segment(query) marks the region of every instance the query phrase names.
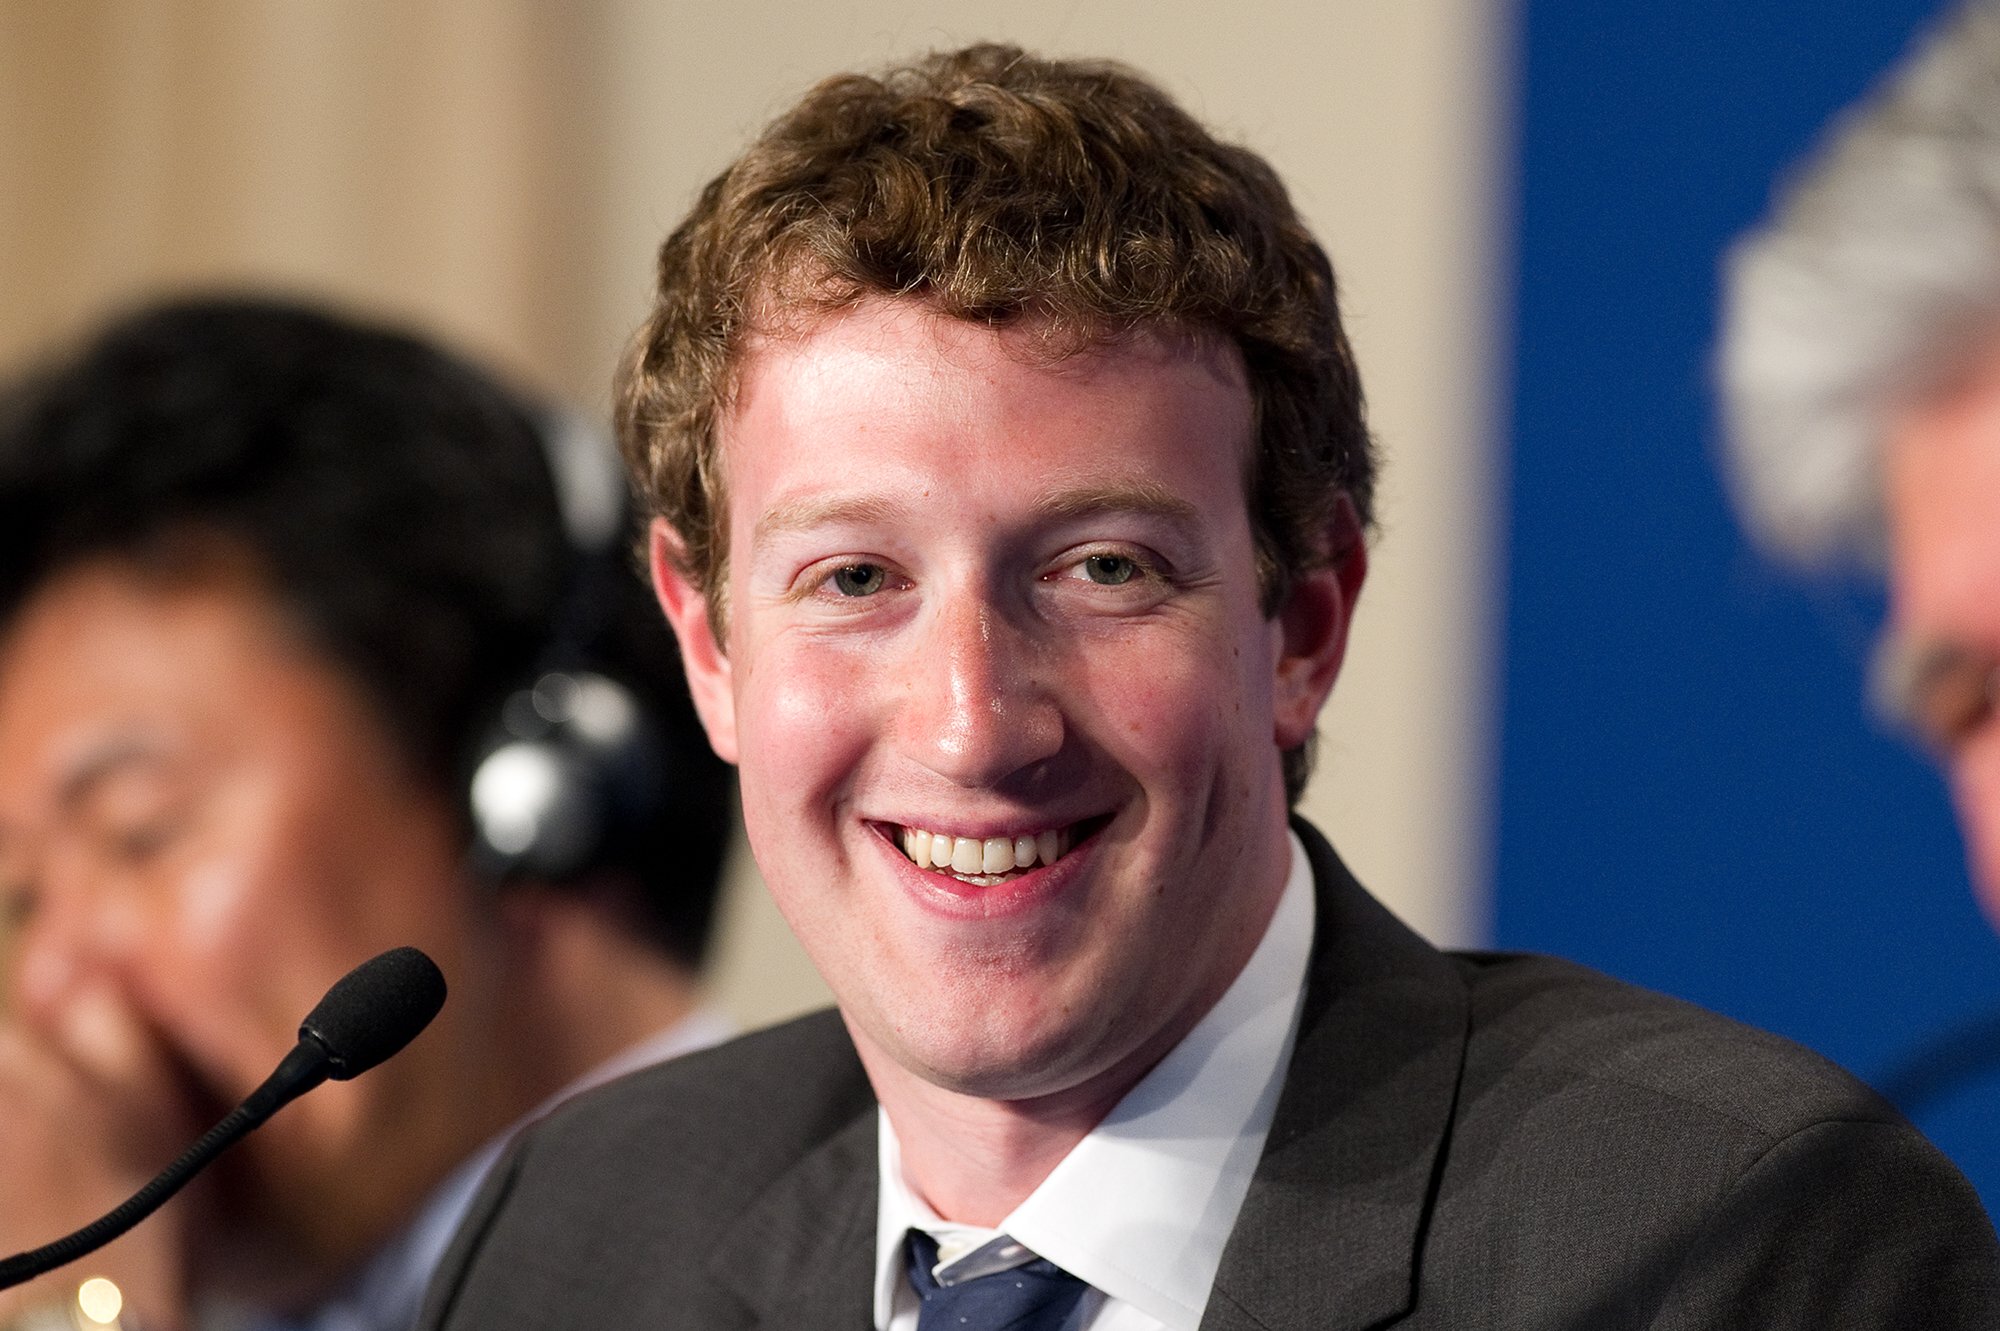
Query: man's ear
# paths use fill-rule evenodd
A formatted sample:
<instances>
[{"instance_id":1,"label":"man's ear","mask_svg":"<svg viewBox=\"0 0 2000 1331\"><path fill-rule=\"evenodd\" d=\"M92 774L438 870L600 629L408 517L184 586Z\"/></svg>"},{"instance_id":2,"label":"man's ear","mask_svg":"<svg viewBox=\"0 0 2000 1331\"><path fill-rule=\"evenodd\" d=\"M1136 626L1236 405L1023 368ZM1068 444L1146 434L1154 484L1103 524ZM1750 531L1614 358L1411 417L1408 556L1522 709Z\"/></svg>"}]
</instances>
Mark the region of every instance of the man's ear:
<instances>
[{"instance_id":1,"label":"man's ear","mask_svg":"<svg viewBox=\"0 0 2000 1331\"><path fill-rule=\"evenodd\" d=\"M1341 495L1326 534L1329 562L1295 578L1287 597L1273 618L1279 641L1275 672L1274 704L1275 738L1279 750L1293 749L1310 739L1342 665L1348 633L1367 567L1367 551L1358 516L1349 497Z\"/></svg>"},{"instance_id":2,"label":"man's ear","mask_svg":"<svg viewBox=\"0 0 2000 1331\"><path fill-rule=\"evenodd\" d=\"M684 545L678 533L662 518L654 518L650 529L649 565L656 596L676 636L693 701L715 752L727 763L738 761L731 664L710 617L708 600L682 572Z\"/></svg>"}]
</instances>

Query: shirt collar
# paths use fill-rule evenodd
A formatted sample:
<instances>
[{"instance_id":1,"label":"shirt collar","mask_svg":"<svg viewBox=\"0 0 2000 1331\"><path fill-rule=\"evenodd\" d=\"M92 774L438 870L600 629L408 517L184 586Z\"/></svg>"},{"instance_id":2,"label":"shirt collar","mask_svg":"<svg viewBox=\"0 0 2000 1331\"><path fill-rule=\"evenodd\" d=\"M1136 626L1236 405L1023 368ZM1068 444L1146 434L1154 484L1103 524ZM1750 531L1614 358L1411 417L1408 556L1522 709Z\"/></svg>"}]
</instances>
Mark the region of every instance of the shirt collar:
<instances>
[{"instance_id":1,"label":"shirt collar","mask_svg":"<svg viewBox=\"0 0 2000 1331\"><path fill-rule=\"evenodd\" d=\"M944 1222L908 1187L903 1177L899 1142L885 1112L878 1114L879 1156L875 1326L885 1328L907 1284L903 1239L908 1228L921 1228L938 1237L942 1259L972 1252L1002 1233L1115 1299L1132 1304L1173 1331L1195 1331L1262 1150L1293 1046L1315 922L1311 872L1303 844L1291 833L1291 871L1264 937L1230 988L1180 1043L1081 1141L996 1231Z\"/></svg>"}]
</instances>

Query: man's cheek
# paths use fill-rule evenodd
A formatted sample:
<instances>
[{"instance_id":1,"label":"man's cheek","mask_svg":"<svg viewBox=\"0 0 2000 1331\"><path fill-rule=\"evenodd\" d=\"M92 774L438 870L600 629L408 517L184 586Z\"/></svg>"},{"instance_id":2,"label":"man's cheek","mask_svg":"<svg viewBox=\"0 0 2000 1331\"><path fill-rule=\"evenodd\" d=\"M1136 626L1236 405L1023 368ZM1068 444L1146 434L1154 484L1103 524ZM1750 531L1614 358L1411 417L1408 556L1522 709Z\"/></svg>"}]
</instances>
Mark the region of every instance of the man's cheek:
<instances>
[{"instance_id":1,"label":"man's cheek","mask_svg":"<svg viewBox=\"0 0 2000 1331\"><path fill-rule=\"evenodd\" d=\"M1134 771L1162 765L1171 769L1210 760L1221 737L1247 725L1246 712L1254 697L1226 646L1201 638L1168 636L1113 659L1090 661L1072 676L1086 685L1069 709L1075 715L1110 719L1107 742L1121 753Z\"/></svg>"},{"instance_id":2,"label":"man's cheek","mask_svg":"<svg viewBox=\"0 0 2000 1331\"><path fill-rule=\"evenodd\" d=\"M737 722L745 781L774 782L800 795L819 791L828 783L841 781L866 746L868 719L879 682L872 693L867 672L842 659L793 658L760 665L737 702Z\"/></svg>"}]
</instances>

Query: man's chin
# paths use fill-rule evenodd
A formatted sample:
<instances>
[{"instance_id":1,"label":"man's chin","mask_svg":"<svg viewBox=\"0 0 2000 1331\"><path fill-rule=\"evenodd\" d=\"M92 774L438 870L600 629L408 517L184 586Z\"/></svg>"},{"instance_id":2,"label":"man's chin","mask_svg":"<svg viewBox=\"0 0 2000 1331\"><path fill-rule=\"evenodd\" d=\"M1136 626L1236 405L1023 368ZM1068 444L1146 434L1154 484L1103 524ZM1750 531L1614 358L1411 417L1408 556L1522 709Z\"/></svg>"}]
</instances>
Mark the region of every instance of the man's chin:
<instances>
[{"instance_id":1,"label":"man's chin","mask_svg":"<svg viewBox=\"0 0 2000 1331\"><path fill-rule=\"evenodd\" d=\"M935 1021L919 1031L905 1024L898 1039L877 1040L855 1030L855 1042L879 1094L885 1077L916 1080L938 1089L980 1100L1018 1103L1059 1099L1081 1093L1105 1079L1119 1060L1081 1033L1070 1029L999 1027L990 1022L957 1031Z\"/></svg>"},{"instance_id":2,"label":"man's chin","mask_svg":"<svg viewBox=\"0 0 2000 1331\"><path fill-rule=\"evenodd\" d=\"M987 1101L1022 1102L1045 1099L1071 1090L1078 1079L1057 1071L1044 1061L961 1060L954 1063L935 1062L918 1073L932 1085L965 1096Z\"/></svg>"}]
</instances>

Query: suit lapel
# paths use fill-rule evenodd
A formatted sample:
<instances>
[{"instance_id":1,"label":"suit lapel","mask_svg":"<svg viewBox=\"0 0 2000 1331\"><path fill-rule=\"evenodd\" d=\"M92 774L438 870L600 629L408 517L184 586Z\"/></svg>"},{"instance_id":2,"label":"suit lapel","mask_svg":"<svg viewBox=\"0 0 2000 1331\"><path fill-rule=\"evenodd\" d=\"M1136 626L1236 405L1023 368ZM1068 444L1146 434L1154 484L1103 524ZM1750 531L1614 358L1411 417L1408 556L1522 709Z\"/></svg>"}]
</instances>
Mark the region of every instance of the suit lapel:
<instances>
[{"instance_id":1,"label":"suit lapel","mask_svg":"<svg viewBox=\"0 0 2000 1331\"><path fill-rule=\"evenodd\" d=\"M1295 820L1313 866L1317 905L1316 935L1296 1047L1263 1156L1227 1248L1202 1325L1203 1331L1361 1328L1405 1312L1414 1297L1417 1253L1428 1218L1433 1179L1451 1122L1467 1033L1470 999L1452 965L1361 890L1317 831Z\"/></svg>"},{"instance_id":2,"label":"suit lapel","mask_svg":"<svg viewBox=\"0 0 2000 1331\"><path fill-rule=\"evenodd\" d=\"M865 1331L872 1326L877 1168L877 1117L871 1102L869 1109L805 1156L752 1203L723 1236L708 1261L709 1273L753 1310L752 1324L795 1331Z\"/></svg>"}]
</instances>

